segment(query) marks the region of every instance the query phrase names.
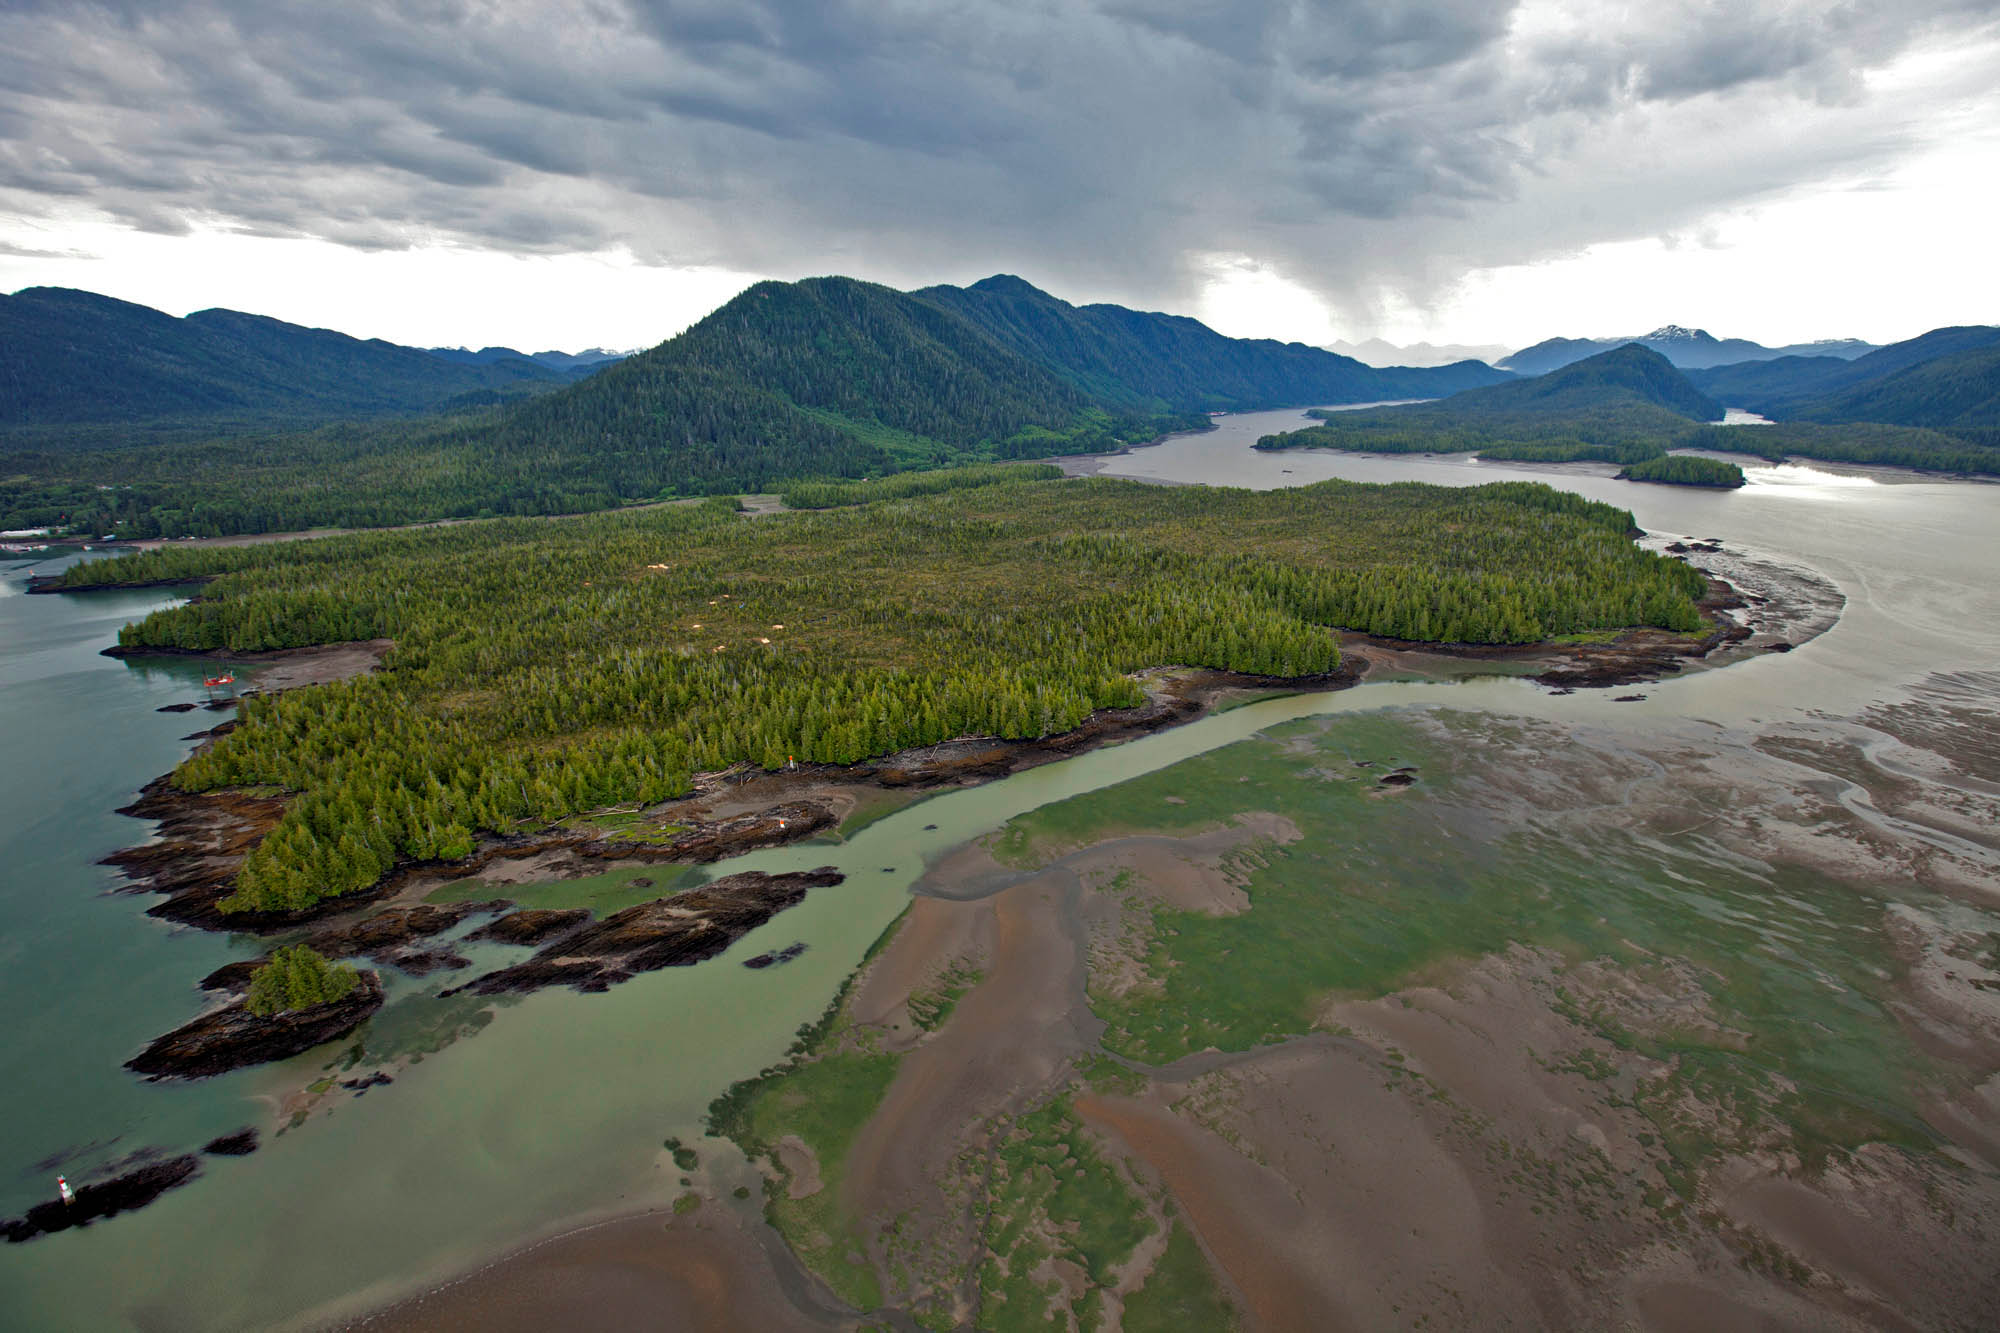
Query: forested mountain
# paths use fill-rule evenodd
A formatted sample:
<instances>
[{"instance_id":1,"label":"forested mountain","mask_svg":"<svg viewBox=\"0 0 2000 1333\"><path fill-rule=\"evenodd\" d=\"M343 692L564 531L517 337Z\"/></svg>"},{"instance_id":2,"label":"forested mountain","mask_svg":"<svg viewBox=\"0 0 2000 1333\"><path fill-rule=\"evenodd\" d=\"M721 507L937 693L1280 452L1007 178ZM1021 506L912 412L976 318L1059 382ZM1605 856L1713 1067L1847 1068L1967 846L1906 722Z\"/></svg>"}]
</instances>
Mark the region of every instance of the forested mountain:
<instances>
[{"instance_id":1,"label":"forested mountain","mask_svg":"<svg viewBox=\"0 0 2000 1333\"><path fill-rule=\"evenodd\" d=\"M1671 448L1730 452L1782 461L1790 457L2000 476L2000 429L1991 424L2000 408L2000 343L1867 379L1859 389L1794 405L1795 417L1811 409L1826 415L1768 425L1714 427L1723 411L1689 381L1729 382L1721 372L1681 374L1650 350L1632 344L1533 379L1469 391L1439 402L1362 411L1316 412L1323 424L1260 439L1259 450L1315 448L1378 453L1475 453L1488 460L1553 463L1593 461L1623 464L1632 478L1715 485L1716 469L1659 461ZM1933 339L1932 347L1963 341L1956 337ZM1892 348L1886 362L1910 355ZM1746 375L1759 367L1730 368Z\"/></svg>"},{"instance_id":2,"label":"forested mountain","mask_svg":"<svg viewBox=\"0 0 2000 1333\"><path fill-rule=\"evenodd\" d=\"M1635 465L1659 458L1676 438L1724 415L1721 407L1695 390L1661 354L1630 343L1540 376L1466 391L1441 401L1359 411L1313 412L1323 424L1259 439L1257 449L1325 448L1375 453L1431 453L1478 452L1482 458L1513 461L1556 462L1596 461Z\"/></svg>"},{"instance_id":3,"label":"forested mountain","mask_svg":"<svg viewBox=\"0 0 2000 1333\"><path fill-rule=\"evenodd\" d=\"M490 346L475 351L463 347L427 349L432 355L456 364L471 366L483 366L515 361L526 361L574 378L580 378L628 355L602 348L592 348L579 353L570 353L554 350L526 354L508 347Z\"/></svg>"},{"instance_id":4,"label":"forested mountain","mask_svg":"<svg viewBox=\"0 0 2000 1333\"><path fill-rule=\"evenodd\" d=\"M1045 366L1067 382L1105 404L1139 411L1213 411L1443 397L1467 388L1502 382L1510 377L1476 360L1432 368L1375 368L1345 356L1302 344L1227 338L1193 319L1102 304L1078 307L1061 300L1012 275L995 275L965 288L942 286L918 290L913 296L959 314L1014 351Z\"/></svg>"},{"instance_id":5,"label":"forested mountain","mask_svg":"<svg viewBox=\"0 0 2000 1333\"><path fill-rule=\"evenodd\" d=\"M657 498L765 489L806 477L861 477L925 465L1104 449L1207 423L1200 414L1127 409L1141 394L1093 395L939 304L851 278L759 283L678 337L533 401L475 415L326 428L309 433L63 456L14 455L0 469L0 512L11 525L69 524L135 535L202 535L322 524L373 525L437 517L580 511Z\"/></svg>"},{"instance_id":6,"label":"forested mountain","mask_svg":"<svg viewBox=\"0 0 2000 1333\"><path fill-rule=\"evenodd\" d=\"M501 457L548 457L565 468L580 464L622 499L662 491L759 490L785 479L819 475L858 476L966 456L1019 457L1086 448L1113 447L1129 433L1142 439L1170 426L1199 424L1146 408L1120 416L1137 396L1091 395L937 304L875 284L835 277L757 284L676 338L565 389L516 409L478 433L484 449Z\"/></svg>"},{"instance_id":7,"label":"forested mountain","mask_svg":"<svg viewBox=\"0 0 2000 1333\"><path fill-rule=\"evenodd\" d=\"M1482 450L1494 458L1643 462L1722 411L1658 352L1627 344L1535 378L1505 378L1486 365L1380 370L1304 345L1226 339L1194 321L1103 306L1076 307L1002 275L969 286L907 293L842 277L758 284L676 338L527 401L445 416L118 450L0 457L0 525L59 524L137 536L254 532L318 525L369 526L447 517L587 511L660 498L776 489L799 479L868 477L948 462L993 461L1104 449L1205 423L1206 409L1427 397L1469 380L1474 386L1432 403L1348 413L1292 443L1372 450ZM1986 441L1965 423L1992 409L1978 387L1989 363L1970 360L1837 407L1943 423L1964 439ZM1781 441L1795 453L1987 472L1985 454L1916 427L1862 437L1799 426ZM148 335L165 338L178 326L227 330L236 354L264 339L295 352L306 334L348 351L381 346L216 311L178 322L156 312L59 292L123 315ZM1943 330L1848 363L1821 357L1802 363L1861 382L2000 336L2000 329ZM501 355L484 367L456 367L428 353L390 347L441 374L494 373L520 363ZM1692 373L1717 382L1758 369ZM1704 447L1760 449L1733 437Z\"/></svg>"},{"instance_id":8,"label":"forested mountain","mask_svg":"<svg viewBox=\"0 0 2000 1333\"><path fill-rule=\"evenodd\" d=\"M1683 372L1696 388L1726 405L1765 412L1787 398L1811 395L1841 380L1853 363L1836 357L1793 357L1764 361L1753 361Z\"/></svg>"},{"instance_id":9,"label":"forested mountain","mask_svg":"<svg viewBox=\"0 0 2000 1333\"><path fill-rule=\"evenodd\" d=\"M1634 342L1658 353L1683 370L1789 357L1855 358L1875 350L1875 345L1852 339L1829 340L1771 348L1746 339L1718 339L1704 330L1669 324L1640 337L1603 339L1551 338L1495 362L1496 367L1525 375L1542 375L1596 354Z\"/></svg>"},{"instance_id":10,"label":"forested mountain","mask_svg":"<svg viewBox=\"0 0 2000 1333\"><path fill-rule=\"evenodd\" d=\"M1436 412L1461 417L1528 416L1584 417L1651 409L1698 421L1718 420L1724 415L1721 406L1700 392L1664 356L1634 343L1594 355L1542 376L1464 391L1434 406Z\"/></svg>"},{"instance_id":11,"label":"forested mountain","mask_svg":"<svg viewBox=\"0 0 2000 1333\"><path fill-rule=\"evenodd\" d=\"M1933 426L2000 427L2000 420L1989 407L1982 418L1978 404L1992 401L1994 392L1979 395L1977 359L1944 376L1959 381L1955 389L1892 388L1879 398L1873 390L1906 371L1965 353L2000 346L2000 326L1959 326L1938 329L1847 362L1824 358L1794 358L1690 372L1689 378L1702 390L1727 402L1777 418L1835 422L1865 421ZM1906 395L1926 396L1940 391L1959 406L1952 411L1942 398L1935 408L1923 406ZM1870 411L1897 415L1859 415Z\"/></svg>"},{"instance_id":12,"label":"forested mountain","mask_svg":"<svg viewBox=\"0 0 2000 1333\"><path fill-rule=\"evenodd\" d=\"M149 308L70 288L32 288L0 299L0 428L51 427L96 423L270 424L412 414L498 398L561 383L564 373L513 358L478 367L454 365L416 349L216 308L177 318ZM61 435L45 437L60 447Z\"/></svg>"},{"instance_id":13,"label":"forested mountain","mask_svg":"<svg viewBox=\"0 0 2000 1333\"><path fill-rule=\"evenodd\" d=\"M1929 427L1992 443L2000 441L2000 344L1936 358L1871 380L1855 387L1794 403L1787 414L1793 420L1831 423L1866 422Z\"/></svg>"}]
</instances>

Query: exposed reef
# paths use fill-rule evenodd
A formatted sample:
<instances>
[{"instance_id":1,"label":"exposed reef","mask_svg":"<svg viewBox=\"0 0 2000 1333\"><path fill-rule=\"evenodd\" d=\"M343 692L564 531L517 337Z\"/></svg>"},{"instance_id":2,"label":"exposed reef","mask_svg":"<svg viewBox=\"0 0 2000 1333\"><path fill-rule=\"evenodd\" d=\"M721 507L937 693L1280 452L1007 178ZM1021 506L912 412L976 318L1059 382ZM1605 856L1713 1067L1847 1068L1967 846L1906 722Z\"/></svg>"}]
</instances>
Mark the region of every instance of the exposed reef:
<instances>
[{"instance_id":1,"label":"exposed reef","mask_svg":"<svg viewBox=\"0 0 2000 1333\"><path fill-rule=\"evenodd\" d=\"M199 1173L199 1160L193 1153L151 1162L105 1181L77 1186L73 1200L67 1204L58 1199L34 1205L21 1217L0 1221L0 1237L11 1243L21 1243L42 1235L91 1224L95 1221L146 1206L163 1193L186 1183Z\"/></svg>"},{"instance_id":2,"label":"exposed reef","mask_svg":"<svg viewBox=\"0 0 2000 1333\"><path fill-rule=\"evenodd\" d=\"M247 1127L232 1133L216 1137L204 1146L203 1150L207 1155L237 1157L252 1154L259 1147L259 1135L256 1127Z\"/></svg>"},{"instance_id":3,"label":"exposed reef","mask_svg":"<svg viewBox=\"0 0 2000 1333\"><path fill-rule=\"evenodd\" d=\"M484 995L527 992L555 985L570 985L581 991L600 992L639 973L700 962L722 952L737 939L803 899L808 889L838 885L845 877L829 866L817 870L774 875L753 871L729 876L692 890L625 909L595 924L577 924L521 963L485 975L444 994L465 990ZM505 917L488 930L504 927Z\"/></svg>"}]
</instances>

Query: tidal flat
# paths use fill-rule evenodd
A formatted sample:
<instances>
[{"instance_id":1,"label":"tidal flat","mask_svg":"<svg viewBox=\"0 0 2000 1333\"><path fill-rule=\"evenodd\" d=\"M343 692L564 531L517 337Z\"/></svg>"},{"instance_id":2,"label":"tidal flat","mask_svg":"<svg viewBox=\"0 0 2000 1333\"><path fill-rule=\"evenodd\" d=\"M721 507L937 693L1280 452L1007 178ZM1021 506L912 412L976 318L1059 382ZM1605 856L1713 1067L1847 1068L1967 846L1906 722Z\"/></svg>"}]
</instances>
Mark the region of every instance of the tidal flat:
<instances>
[{"instance_id":1,"label":"tidal flat","mask_svg":"<svg viewBox=\"0 0 2000 1333\"><path fill-rule=\"evenodd\" d=\"M1436 708L1301 719L1141 778L1041 808L932 868L907 916L793 1066L736 1092L720 1126L771 1167L768 1215L793 1248L852 1307L901 1309L928 1327L1088 1326L1168 1282L1254 1326L1690 1326L1717 1311L1787 1326L1982 1326L2000 1313L1990 1248L2000 1229L1992 1099L2000 1046L2000 914L1964 890L1992 874L2000 801L1958 811L1987 834L1950 849L1855 815L1824 773L1783 756L1785 737L1745 745L1697 727L1669 737ZM1932 758L1990 785L1990 756L1948 746ZM1191 1277L1167 1260L1184 1225L1204 1256Z\"/></svg>"}]
</instances>

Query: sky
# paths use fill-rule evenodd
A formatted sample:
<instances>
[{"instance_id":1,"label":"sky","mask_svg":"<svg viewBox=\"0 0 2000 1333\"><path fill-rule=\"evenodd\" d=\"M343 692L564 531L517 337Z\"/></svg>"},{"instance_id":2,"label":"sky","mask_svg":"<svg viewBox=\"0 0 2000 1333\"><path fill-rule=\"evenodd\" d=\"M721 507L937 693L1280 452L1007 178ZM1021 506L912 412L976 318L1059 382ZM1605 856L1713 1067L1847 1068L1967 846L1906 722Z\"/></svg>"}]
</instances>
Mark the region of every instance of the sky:
<instances>
[{"instance_id":1,"label":"sky","mask_svg":"<svg viewBox=\"0 0 2000 1333\"><path fill-rule=\"evenodd\" d=\"M1842 336L1889 342L1944 324L2000 322L2000 270L1990 236L2000 212L2000 0L1321 0L317 0L6 0L0 7L0 288L77 286L177 313L218 305L415 345L646 346L674 334L756 279L842 273L905 288L1013 272L1062 297L1192 314L1235 336L1526 345L1546 337L1634 335L1671 321L1774 344Z\"/></svg>"}]
</instances>

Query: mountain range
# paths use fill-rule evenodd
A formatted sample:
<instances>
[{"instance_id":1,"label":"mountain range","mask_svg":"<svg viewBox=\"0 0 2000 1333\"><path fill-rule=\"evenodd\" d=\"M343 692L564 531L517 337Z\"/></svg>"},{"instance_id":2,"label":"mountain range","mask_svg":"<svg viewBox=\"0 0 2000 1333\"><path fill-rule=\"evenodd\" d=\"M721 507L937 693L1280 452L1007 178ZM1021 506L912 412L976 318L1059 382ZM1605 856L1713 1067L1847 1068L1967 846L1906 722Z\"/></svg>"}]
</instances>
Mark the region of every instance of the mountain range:
<instances>
[{"instance_id":1,"label":"mountain range","mask_svg":"<svg viewBox=\"0 0 2000 1333\"><path fill-rule=\"evenodd\" d=\"M1851 358L1790 356L1704 368L1680 368L1648 344L1635 342L1585 357L1542 375L1464 392L1430 405L1432 417L1462 420L1491 416L1601 417L1608 411L1662 409L1693 421L1717 421L1724 405L1750 409L1779 422L1913 427L1941 431L1977 444L2000 443L2000 326L1964 326L1940 329Z\"/></svg>"},{"instance_id":2,"label":"mountain range","mask_svg":"<svg viewBox=\"0 0 2000 1333\"><path fill-rule=\"evenodd\" d=\"M559 386L573 378L570 373L511 356L476 365L456 364L421 350L225 309L200 310L180 319L144 306L70 288L29 288L0 300L0 427L177 422L195 431L225 425L263 425L407 415L493 402Z\"/></svg>"},{"instance_id":3,"label":"mountain range","mask_svg":"<svg viewBox=\"0 0 2000 1333\"><path fill-rule=\"evenodd\" d=\"M1438 396L1510 378L1484 364L1379 370L1304 344L1226 338L1191 319L1106 305L1073 306L1012 275L997 275L965 288L940 286L909 293L841 276L756 284L679 336L515 409L484 431L501 456L574 452L597 458L596 474L624 497L667 489L754 489L803 475L860 475L967 456L1029 457L1118 447L1129 440L1199 424L1207 412Z\"/></svg>"},{"instance_id":4,"label":"mountain range","mask_svg":"<svg viewBox=\"0 0 2000 1333\"><path fill-rule=\"evenodd\" d=\"M633 353L602 348L591 348L579 353L568 353L554 350L526 353L505 347L488 346L475 351L462 347L449 348L437 347L425 349L432 355L457 364L473 366L491 365L512 360L528 361L558 372L576 375L589 373L608 363L623 359Z\"/></svg>"},{"instance_id":5,"label":"mountain range","mask_svg":"<svg viewBox=\"0 0 2000 1333\"><path fill-rule=\"evenodd\" d=\"M1382 370L1303 344L1225 338L1192 319L1104 305L1072 306L1015 277L997 276L965 288L939 286L908 294L842 277L756 285L683 334L635 357L607 351L519 353L510 348L421 350L226 310L206 310L178 319L147 307L70 289L36 288L0 300L0 428L129 427L126 439L161 439L158 422L194 431L426 414L558 391L581 377L625 370L612 388L587 390L496 426L507 438L615 417L632 434L627 446L664 435L680 445L739 437L777 444L792 440L900 432L957 448L1034 427L1074 428L1085 412L1144 415L1437 396L1507 377L1482 363ZM829 353L831 360L800 355L806 347Z\"/></svg>"},{"instance_id":6,"label":"mountain range","mask_svg":"<svg viewBox=\"0 0 2000 1333\"><path fill-rule=\"evenodd\" d=\"M1433 344L1426 341L1400 346L1377 337L1358 342L1337 341L1325 345L1327 350L1379 367L1400 366L1425 367L1445 365L1467 360L1476 360L1495 364L1510 354L1511 348L1503 344Z\"/></svg>"},{"instance_id":7,"label":"mountain range","mask_svg":"<svg viewBox=\"0 0 2000 1333\"><path fill-rule=\"evenodd\" d=\"M1866 421L1939 427L1997 425L2000 418L1990 407L1996 391L1991 379L1991 349L2000 346L2000 326L1961 326L1938 329L1851 360L1829 357L1789 357L1688 372L1690 380L1706 392L1776 419L1823 421ZM1983 380L1979 369L1989 367Z\"/></svg>"},{"instance_id":8,"label":"mountain range","mask_svg":"<svg viewBox=\"0 0 2000 1333\"><path fill-rule=\"evenodd\" d=\"M1679 370L1653 349L1632 342L1585 358L1543 375L1466 391L1438 401L1359 412L1315 412L1326 425L1260 441L1259 448L1324 447L1370 452L1479 452L1481 458L1546 463L1592 460L1638 465L1676 448L1742 453L1780 460L1791 457L1982 475L2000 474L2000 327L1945 328L1856 358L1792 357L1699 370ZM1717 427L1723 404L1759 408L1774 425Z\"/></svg>"},{"instance_id":9,"label":"mountain range","mask_svg":"<svg viewBox=\"0 0 2000 1333\"><path fill-rule=\"evenodd\" d=\"M1068 302L1004 273L970 285L902 291L842 276L756 284L675 338L621 360L581 353L565 368L498 348L444 355L217 309L181 318L87 293L37 288L0 300L0 421L19 448L0 470L0 516L13 528L87 517L92 530L171 536L332 524L356 526L491 513L569 512L674 496L761 491L804 477L862 477L945 463L1101 451L1203 424L1213 412L1422 399L1423 406L1351 414L1343 430L1368 428L1406 448L1434 448L1464 435L1480 446L1673 440L1741 405L1787 421L1785 440L1829 447L1821 422L1889 423L1874 431L1927 427L1946 433L1915 446L1875 437L1853 461L1935 461L1966 444L2000 443L2000 329L1944 329L1852 359L1796 356L1684 371L1650 346L1623 343L1530 378L1471 360L1438 367L1376 367L1306 344L1228 338L1187 317ZM1666 329L1660 342L1695 346L1705 335ZM147 427L171 420L181 435Z\"/></svg>"},{"instance_id":10,"label":"mountain range","mask_svg":"<svg viewBox=\"0 0 2000 1333\"><path fill-rule=\"evenodd\" d=\"M1699 369L1744 362L1769 360L1789 356L1804 356L1851 359L1876 350L1876 345L1852 339L1830 340L1772 348L1744 339L1718 339L1704 330L1669 324L1642 336L1604 339L1551 338L1494 361L1496 367L1525 375L1539 375L1632 342L1658 352L1679 369Z\"/></svg>"}]
</instances>

